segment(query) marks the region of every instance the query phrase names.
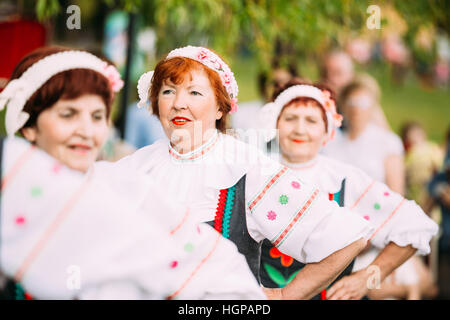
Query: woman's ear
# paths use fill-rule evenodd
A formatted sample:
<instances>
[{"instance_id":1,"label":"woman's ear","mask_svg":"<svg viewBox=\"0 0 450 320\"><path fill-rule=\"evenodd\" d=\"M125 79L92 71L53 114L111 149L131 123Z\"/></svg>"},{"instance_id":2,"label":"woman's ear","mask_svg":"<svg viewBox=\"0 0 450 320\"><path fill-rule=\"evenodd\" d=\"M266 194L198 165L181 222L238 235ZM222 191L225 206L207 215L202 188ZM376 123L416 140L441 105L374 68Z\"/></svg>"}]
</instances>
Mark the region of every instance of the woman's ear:
<instances>
[{"instance_id":1,"label":"woman's ear","mask_svg":"<svg viewBox=\"0 0 450 320\"><path fill-rule=\"evenodd\" d=\"M216 116L216 120L220 120L222 118L223 114L224 113L220 110L220 106L219 108L218 106Z\"/></svg>"},{"instance_id":2,"label":"woman's ear","mask_svg":"<svg viewBox=\"0 0 450 320\"><path fill-rule=\"evenodd\" d=\"M22 129L21 128L21 133L24 137L27 140L32 143L33 143L36 141L37 135L37 129L34 127L27 127Z\"/></svg>"}]
</instances>

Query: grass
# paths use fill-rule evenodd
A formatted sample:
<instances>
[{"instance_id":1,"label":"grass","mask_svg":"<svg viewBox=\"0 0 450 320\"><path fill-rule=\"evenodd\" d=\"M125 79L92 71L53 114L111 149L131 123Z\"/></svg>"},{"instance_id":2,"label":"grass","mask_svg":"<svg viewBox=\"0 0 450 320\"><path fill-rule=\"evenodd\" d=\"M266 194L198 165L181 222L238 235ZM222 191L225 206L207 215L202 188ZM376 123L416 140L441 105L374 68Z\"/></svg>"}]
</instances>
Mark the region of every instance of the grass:
<instances>
[{"instance_id":1,"label":"grass","mask_svg":"<svg viewBox=\"0 0 450 320\"><path fill-rule=\"evenodd\" d=\"M388 120L393 130L399 135L402 124L408 121L417 121L423 125L430 139L439 143L443 143L446 130L450 129L450 90L441 88L429 89L425 89L414 75L409 73L403 86L395 85L391 78L389 68L385 65L377 65L364 68L358 68L358 71L363 71L367 72L376 78L380 85L382 92L381 104ZM244 59L234 58L232 65L232 69L236 77L239 87L239 101L241 102L259 99L256 82L257 68L255 61L248 59ZM317 80L317 71L316 67L306 63L300 64L300 68L307 77L313 80Z\"/></svg>"}]
</instances>

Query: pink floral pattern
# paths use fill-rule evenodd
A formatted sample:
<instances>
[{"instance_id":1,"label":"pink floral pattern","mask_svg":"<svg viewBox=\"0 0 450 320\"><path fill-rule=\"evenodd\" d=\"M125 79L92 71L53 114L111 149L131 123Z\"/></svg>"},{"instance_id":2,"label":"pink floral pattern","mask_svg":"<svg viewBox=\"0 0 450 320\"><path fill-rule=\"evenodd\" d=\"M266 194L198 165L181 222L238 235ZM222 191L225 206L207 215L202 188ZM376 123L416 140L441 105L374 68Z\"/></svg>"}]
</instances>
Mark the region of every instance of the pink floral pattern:
<instances>
[{"instance_id":1,"label":"pink floral pattern","mask_svg":"<svg viewBox=\"0 0 450 320\"><path fill-rule=\"evenodd\" d=\"M269 220L274 221L276 219L277 215L274 211L272 211L272 210L268 212L267 217Z\"/></svg>"},{"instance_id":2,"label":"pink floral pattern","mask_svg":"<svg viewBox=\"0 0 450 320\"><path fill-rule=\"evenodd\" d=\"M322 90L324 101L324 107L326 111L327 112L331 113L333 121L334 126L336 127L340 127L342 123L343 117L343 116L337 113L336 105L334 100L332 98L331 100L331 95L329 91L327 90Z\"/></svg>"},{"instance_id":3,"label":"pink floral pattern","mask_svg":"<svg viewBox=\"0 0 450 320\"><path fill-rule=\"evenodd\" d=\"M117 92L121 90L124 84L123 80L121 78L120 74L114 66L110 65L106 65L105 68L104 73L108 80L113 91Z\"/></svg>"},{"instance_id":4,"label":"pink floral pattern","mask_svg":"<svg viewBox=\"0 0 450 320\"><path fill-rule=\"evenodd\" d=\"M292 181L291 184L291 186L295 189L300 189L300 183L296 181Z\"/></svg>"}]
</instances>

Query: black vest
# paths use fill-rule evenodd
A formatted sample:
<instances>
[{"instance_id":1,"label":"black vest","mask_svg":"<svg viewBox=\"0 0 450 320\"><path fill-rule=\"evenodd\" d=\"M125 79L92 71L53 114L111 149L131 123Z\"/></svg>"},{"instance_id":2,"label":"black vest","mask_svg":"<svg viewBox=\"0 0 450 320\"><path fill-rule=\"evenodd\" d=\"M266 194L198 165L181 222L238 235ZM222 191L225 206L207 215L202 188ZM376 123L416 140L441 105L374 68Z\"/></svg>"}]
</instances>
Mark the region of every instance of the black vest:
<instances>
[{"instance_id":1,"label":"black vest","mask_svg":"<svg viewBox=\"0 0 450 320\"><path fill-rule=\"evenodd\" d=\"M260 283L259 273L260 273L261 242L257 242L249 235L246 222L245 199L245 188L246 174L234 186L228 189L227 201L233 201L232 206L231 214L229 217L229 225L224 226L225 220L219 221L209 221L208 224L217 229L222 227L222 235L232 241L236 245L239 252L244 255L251 270L256 279ZM234 195L234 199L231 198L230 190Z\"/></svg>"}]
</instances>

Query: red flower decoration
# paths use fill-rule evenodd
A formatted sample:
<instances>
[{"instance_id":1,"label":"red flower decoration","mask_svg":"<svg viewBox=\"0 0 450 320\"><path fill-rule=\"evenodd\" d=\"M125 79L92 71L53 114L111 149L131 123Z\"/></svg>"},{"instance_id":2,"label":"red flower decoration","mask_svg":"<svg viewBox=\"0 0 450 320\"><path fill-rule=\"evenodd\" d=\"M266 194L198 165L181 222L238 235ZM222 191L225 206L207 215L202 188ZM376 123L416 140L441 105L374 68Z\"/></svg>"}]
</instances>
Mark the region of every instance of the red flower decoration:
<instances>
[{"instance_id":1,"label":"red flower decoration","mask_svg":"<svg viewBox=\"0 0 450 320\"><path fill-rule=\"evenodd\" d=\"M293 264L294 259L291 257L282 253L275 247L273 247L269 252L270 256L273 258L281 258L281 262L282 266L287 267L288 267Z\"/></svg>"},{"instance_id":2,"label":"red flower decoration","mask_svg":"<svg viewBox=\"0 0 450 320\"><path fill-rule=\"evenodd\" d=\"M231 83L231 76L228 74L224 74L223 79L225 84L227 84L227 85Z\"/></svg>"},{"instance_id":3,"label":"red flower decoration","mask_svg":"<svg viewBox=\"0 0 450 320\"><path fill-rule=\"evenodd\" d=\"M198 59L201 60L203 60L207 58L208 56L208 52L204 50L201 50L198 55Z\"/></svg>"}]
</instances>

